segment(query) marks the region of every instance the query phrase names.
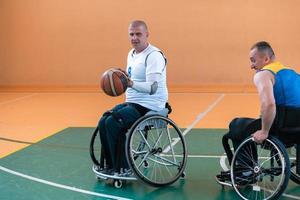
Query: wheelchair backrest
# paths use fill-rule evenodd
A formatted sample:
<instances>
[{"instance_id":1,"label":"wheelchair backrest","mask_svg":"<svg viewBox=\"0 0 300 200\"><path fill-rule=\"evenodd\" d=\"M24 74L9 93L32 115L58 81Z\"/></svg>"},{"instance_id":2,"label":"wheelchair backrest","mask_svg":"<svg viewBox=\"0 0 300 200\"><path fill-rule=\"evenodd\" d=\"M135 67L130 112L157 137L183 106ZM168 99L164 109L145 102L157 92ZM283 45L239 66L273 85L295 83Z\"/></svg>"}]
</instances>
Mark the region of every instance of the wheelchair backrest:
<instances>
[{"instance_id":1,"label":"wheelchair backrest","mask_svg":"<svg viewBox=\"0 0 300 200\"><path fill-rule=\"evenodd\" d=\"M287 128L292 127L290 128L296 127L300 127L300 108L289 107L285 106L277 106L276 111L276 117L275 122L278 128Z\"/></svg>"}]
</instances>

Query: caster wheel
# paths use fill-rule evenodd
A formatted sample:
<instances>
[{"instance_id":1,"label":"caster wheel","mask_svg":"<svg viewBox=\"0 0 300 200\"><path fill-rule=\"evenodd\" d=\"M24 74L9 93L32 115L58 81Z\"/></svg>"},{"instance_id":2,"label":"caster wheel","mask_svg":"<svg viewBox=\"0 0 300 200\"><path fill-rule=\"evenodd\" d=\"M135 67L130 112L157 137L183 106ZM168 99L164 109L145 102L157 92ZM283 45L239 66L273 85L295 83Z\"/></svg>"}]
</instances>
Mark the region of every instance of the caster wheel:
<instances>
[{"instance_id":1,"label":"caster wheel","mask_svg":"<svg viewBox=\"0 0 300 200\"><path fill-rule=\"evenodd\" d=\"M114 184L115 188L119 188L118 189L122 187L122 181L120 180L114 180Z\"/></svg>"},{"instance_id":2,"label":"caster wheel","mask_svg":"<svg viewBox=\"0 0 300 200\"><path fill-rule=\"evenodd\" d=\"M144 168L148 168L149 166L148 162L146 161L144 161Z\"/></svg>"},{"instance_id":3,"label":"caster wheel","mask_svg":"<svg viewBox=\"0 0 300 200\"><path fill-rule=\"evenodd\" d=\"M183 172L180 177L182 179L184 179L186 175L186 174L187 173Z\"/></svg>"}]
</instances>

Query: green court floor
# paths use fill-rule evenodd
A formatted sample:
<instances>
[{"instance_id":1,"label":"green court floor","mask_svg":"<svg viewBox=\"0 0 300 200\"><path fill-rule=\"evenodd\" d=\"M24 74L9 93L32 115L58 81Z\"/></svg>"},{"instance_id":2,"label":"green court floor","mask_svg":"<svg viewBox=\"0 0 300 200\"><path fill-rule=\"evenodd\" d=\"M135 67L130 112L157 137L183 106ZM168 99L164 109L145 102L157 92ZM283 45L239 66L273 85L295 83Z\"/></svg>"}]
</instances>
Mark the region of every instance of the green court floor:
<instances>
[{"instance_id":1,"label":"green court floor","mask_svg":"<svg viewBox=\"0 0 300 200\"><path fill-rule=\"evenodd\" d=\"M133 182L129 182L120 189L116 189L112 185L96 180L95 176L91 170L92 164L89 154L89 143L93 129L91 128L68 128L50 137L1 159L0 162L0 200L18 200L22 199L39 200L50 199L61 200L76 199L80 200L89 199L118 199L122 198L135 199L199 199L204 200L239 199L235 193L231 188L222 189L220 185L216 183L214 177L221 169L219 163L220 157L223 153L221 145L221 136L227 131L223 129L195 129L189 132L186 136L189 156L186 171L186 178L179 181L170 186L162 188L154 188L137 181ZM292 197L282 197L282 199L300 199L300 187L290 181L288 188L285 193Z\"/></svg>"}]
</instances>

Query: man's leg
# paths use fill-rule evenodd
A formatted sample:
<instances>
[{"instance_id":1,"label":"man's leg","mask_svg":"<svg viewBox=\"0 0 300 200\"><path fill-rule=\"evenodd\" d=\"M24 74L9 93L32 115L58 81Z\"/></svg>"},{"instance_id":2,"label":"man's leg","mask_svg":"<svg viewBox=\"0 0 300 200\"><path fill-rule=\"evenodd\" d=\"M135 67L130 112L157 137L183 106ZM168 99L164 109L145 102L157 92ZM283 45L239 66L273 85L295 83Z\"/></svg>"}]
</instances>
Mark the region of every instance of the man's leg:
<instances>
[{"instance_id":1,"label":"man's leg","mask_svg":"<svg viewBox=\"0 0 300 200\"><path fill-rule=\"evenodd\" d=\"M116 147L118 138L123 137L126 133L128 129L132 126L135 121L141 117L141 114L132 106L128 105L124 107L115 112L110 116L106 119L106 123L105 124L107 140L108 141L110 153L112 157L112 161L115 169L117 164L116 157ZM128 164L126 161L125 148L122 148L120 157L122 166L128 168ZM119 140L124 143L119 145L125 147L125 139L123 140Z\"/></svg>"},{"instance_id":2,"label":"man's leg","mask_svg":"<svg viewBox=\"0 0 300 200\"><path fill-rule=\"evenodd\" d=\"M109 111L105 112L101 118L98 124L99 131L100 133L100 141L103 148L101 149L104 150L104 155L107 167L109 169L113 168L112 157L111 152L110 154L109 143L107 136L108 133L107 132L105 126L106 128L106 121L109 116L111 116L111 115L113 111L115 112L124 107L125 106L127 106L124 104L119 104Z\"/></svg>"},{"instance_id":3,"label":"man's leg","mask_svg":"<svg viewBox=\"0 0 300 200\"><path fill-rule=\"evenodd\" d=\"M241 144L244 140L256 131L260 129L261 125L261 120L259 119L243 118L237 118L232 121L230 125L230 132L233 145L234 149L236 150ZM252 143L248 145L250 146L244 146L242 150L239 153L236 164L239 164L244 167L248 168L252 168L256 165L257 161L257 153L256 144Z\"/></svg>"},{"instance_id":4,"label":"man's leg","mask_svg":"<svg viewBox=\"0 0 300 200\"><path fill-rule=\"evenodd\" d=\"M104 114L101 118L98 125L100 137L101 146L102 146L101 150L105 151L103 153L101 152L101 154L104 155L104 158L106 165L105 167L108 169L112 168L112 162L110 153L107 139L105 126L105 122L108 116L109 116L108 114Z\"/></svg>"},{"instance_id":5,"label":"man's leg","mask_svg":"<svg viewBox=\"0 0 300 200\"><path fill-rule=\"evenodd\" d=\"M228 131L229 137L232 141L234 149L236 150L243 141L252 134L256 131L259 130L261 122L259 119L247 118L234 118L236 119L232 120L229 126L229 133Z\"/></svg>"},{"instance_id":6,"label":"man's leg","mask_svg":"<svg viewBox=\"0 0 300 200\"><path fill-rule=\"evenodd\" d=\"M232 120L229 126L229 132L223 136L222 140L223 146L228 158L229 162L231 163L233 155L228 141L231 140L233 144L234 150L236 150L241 144L244 140L257 130L258 130L261 123L259 120L257 120L249 118L234 118L236 119ZM255 144L254 144L244 148L247 152L247 149L252 149L251 153L241 151L238 157L237 158L237 163L234 163L238 165L240 164L242 168L246 167L250 171L253 165L253 161L256 162L257 158L257 153ZM225 182L230 180L230 171L225 171L227 172L221 172L220 174L216 176L219 181L221 182Z\"/></svg>"}]
</instances>

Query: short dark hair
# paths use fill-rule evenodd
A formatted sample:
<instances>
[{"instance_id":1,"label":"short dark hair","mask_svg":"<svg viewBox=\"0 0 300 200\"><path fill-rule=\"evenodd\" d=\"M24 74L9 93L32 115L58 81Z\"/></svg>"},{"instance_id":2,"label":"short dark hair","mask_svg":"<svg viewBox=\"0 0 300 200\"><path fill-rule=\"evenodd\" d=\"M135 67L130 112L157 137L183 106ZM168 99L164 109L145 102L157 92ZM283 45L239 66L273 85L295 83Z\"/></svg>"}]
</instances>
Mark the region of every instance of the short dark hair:
<instances>
[{"instance_id":1,"label":"short dark hair","mask_svg":"<svg viewBox=\"0 0 300 200\"><path fill-rule=\"evenodd\" d=\"M141 20L133 20L130 24L130 26L134 27L143 26L147 32L148 30L148 28L145 22Z\"/></svg>"},{"instance_id":2,"label":"short dark hair","mask_svg":"<svg viewBox=\"0 0 300 200\"><path fill-rule=\"evenodd\" d=\"M268 42L264 41L262 41L255 43L251 48L251 50L257 48L257 49L259 52L263 52L267 54L268 54L268 55L271 59L275 58L275 54L271 46Z\"/></svg>"}]
</instances>

